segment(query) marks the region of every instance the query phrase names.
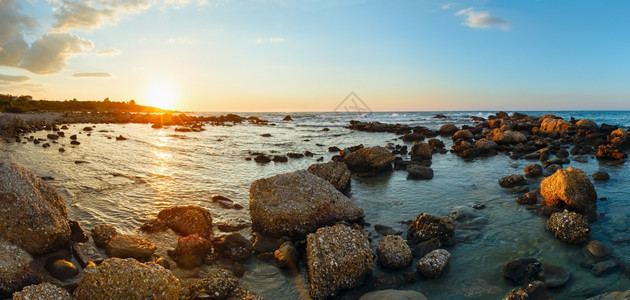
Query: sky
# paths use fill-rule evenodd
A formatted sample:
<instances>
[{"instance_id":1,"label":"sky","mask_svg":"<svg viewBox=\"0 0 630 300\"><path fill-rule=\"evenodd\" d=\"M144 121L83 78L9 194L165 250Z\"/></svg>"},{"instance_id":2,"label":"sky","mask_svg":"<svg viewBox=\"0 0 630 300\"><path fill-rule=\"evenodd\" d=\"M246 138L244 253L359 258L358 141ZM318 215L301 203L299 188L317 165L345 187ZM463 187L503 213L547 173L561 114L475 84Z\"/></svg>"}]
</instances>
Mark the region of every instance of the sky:
<instances>
[{"instance_id":1,"label":"sky","mask_svg":"<svg viewBox=\"0 0 630 300\"><path fill-rule=\"evenodd\" d=\"M139 104L158 106L186 111L333 111L352 92L372 111L512 110L630 110L630 1L532 0L495 1L487 0L349 1L181 0L0 0L0 94L32 95L34 99L135 101Z\"/></svg>"}]
</instances>

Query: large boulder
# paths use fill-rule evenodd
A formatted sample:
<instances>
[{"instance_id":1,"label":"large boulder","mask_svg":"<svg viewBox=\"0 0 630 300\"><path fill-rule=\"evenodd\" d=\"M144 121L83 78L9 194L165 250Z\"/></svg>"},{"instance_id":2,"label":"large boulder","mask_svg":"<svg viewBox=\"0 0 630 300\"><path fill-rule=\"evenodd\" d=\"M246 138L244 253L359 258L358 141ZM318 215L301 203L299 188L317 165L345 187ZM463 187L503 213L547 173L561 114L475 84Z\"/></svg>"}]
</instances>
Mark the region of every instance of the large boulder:
<instances>
[{"instance_id":1,"label":"large boulder","mask_svg":"<svg viewBox=\"0 0 630 300\"><path fill-rule=\"evenodd\" d=\"M624 130L620 128L611 132L611 133L608 138L608 140L612 146L619 147L623 148L628 146L630 144L630 140L628 138L628 133Z\"/></svg>"},{"instance_id":2,"label":"large boulder","mask_svg":"<svg viewBox=\"0 0 630 300\"><path fill-rule=\"evenodd\" d=\"M489 152L494 150L498 148L498 144L495 142L491 140L484 138L480 139L475 142L475 148L483 152Z\"/></svg>"},{"instance_id":3,"label":"large boulder","mask_svg":"<svg viewBox=\"0 0 630 300\"><path fill-rule=\"evenodd\" d=\"M588 238L590 231L589 223L586 218L582 215L565 210L562 212L553 213L547 221L546 225L546 229L553 233L555 237L564 242L571 243L584 243Z\"/></svg>"},{"instance_id":4,"label":"large boulder","mask_svg":"<svg viewBox=\"0 0 630 300\"><path fill-rule=\"evenodd\" d=\"M67 244L70 239L71 230L67 218L66 206L60 194L53 186L38 178L32 173L13 163L0 163L0 216L0 237L9 240L14 244L33 254L44 254L63 246Z\"/></svg>"},{"instance_id":5,"label":"large boulder","mask_svg":"<svg viewBox=\"0 0 630 300\"><path fill-rule=\"evenodd\" d=\"M515 131L508 130L506 131L497 128L487 133L486 138L498 144L505 144L503 145L523 143L527 141L527 137L522 133Z\"/></svg>"},{"instance_id":6,"label":"large boulder","mask_svg":"<svg viewBox=\"0 0 630 300\"><path fill-rule=\"evenodd\" d=\"M452 140L454 141L459 140L470 140L474 137L473 133L468 130L464 129L460 130L459 130L453 134Z\"/></svg>"},{"instance_id":7,"label":"large boulder","mask_svg":"<svg viewBox=\"0 0 630 300\"><path fill-rule=\"evenodd\" d=\"M269 235L276 236L303 237L321 227L333 224L338 221L354 221L364 217L363 209L357 206L327 181L304 170L299 170L294 172L282 174L267 178L257 180L252 183L250 189L250 202L249 206L253 230Z\"/></svg>"},{"instance_id":8,"label":"large boulder","mask_svg":"<svg viewBox=\"0 0 630 300\"><path fill-rule=\"evenodd\" d=\"M365 277L372 272L373 264L373 256L368 237L359 231L341 223L333 226L321 228L307 236L307 243L306 254L310 286L310 296L314 299L323 299L333 296L340 290L354 287L360 285Z\"/></svg>"},{"instance_id":9,"label":"large boulder","mask_svg":"<svg viewBox=\"0 0 630 300\"><path fill-rule=\"evenodd\" d=\"M450 258L450 254L447 250L443 249L437 249L430 252L418 261L416 267L418 271L425 277L432 278L436 278L440 276L446 267L448 263Z\"/></svg>"},{"instance_id":10,"label":"large boulder","mask_svg":"<svg viewBox=\"0 0 630 300\"><path fill-rule=\"evenodd\" d=\"M20 290L25 286L39 283L43 280L40 274L35 271L35 267L33 257L26 251L6 240L0 239L0 299L9 296L14 292Z\"/></svg>"},{"instance_id":11,"label":"large boulder","mask_svg":"<svg viewBox=\"0 0 630 300\"><path fill-rule=\"evenodd\" d=\"M180 285L179 280L168 270L157 264L151 263L141 263L134 259L130 258L125 259L111 258L104 261L98 266L91 264L84 271L84 275L79 281L76 289L73 294L78 300L85 299L179 299Z\"/></svg>"},{"instance_id":12,"label":"large boulder","mask_svg":"<svg viewBox=\"0 0 630 300\"><path fill-rule=\"evenodd\" d=\"M588 213L596 211L597 194L592 183L584 172L576 168L559 169L552 175L542 180L541 185L541 194L547 206L556 206L561 203L566 204L571 210Z\"/></svg>"},{"instance_id":13,"label":"large boulder","mask_svg":"<svg viewBox=\"0 0 630 300\"><path fill-rule=\"evenodd\" d=\"M434 177L434 173L432 169L428 167L416 164L411 164L406 167L406 169L408 173L408 177L414 179L431 179Z\"/></svg>"},{"instance_id":14,"label":"large boulder","mask_svg":"<svg viewBox=\"0 0 630 300\"><path fill-rule=\"evenodd\" d=\"M175 249L169 250L167 252L168 254L181 268L188 269L195 267L201 264L204 256L208 255L212 250L212 242L208 239L198 234L194 234L184 237L178 238L178 243Z\"/></svg>"},{"instance_id":15,"label":"large boulder","mask_svg":"<svg viewBox=\"0 0 630 300\"><path fill-rule=\"evenodd\" d=\"M394 159L394 155L385 148L380 146L376 146L372 147L364 148L355 151L343 157L343 161L352 172L363 173L371 173L391 169Z\"/></svg>"},{"instance_id":16,"label":"large boulder","mask_svg":"<svg viewBox=\"0 0 630 300\"><path fill-rule=\"evenodd\" d=\"M411 264L413 259L411 251L406 242L398 235L388 235L381 239L376 249L379 264L384 267L391 268L402 268Z\"/></svg>"},{"instance_id":17,"label":"large boulder","mask_svg":"<svg viewBox=\"0 0 630 300\"><path fill-rule=\"evenodd\" d=\"M440 127L439 132L442 135L451 135L458 131L459 129L456 125L452 124L445 124Z\"/></svg>"},{"instance_id":18,"label":"large boulder","mask_svg":"<svg viewBox=\"0 0 630 300\"><path fill-rule=\"evenodd\" d=\"M572 128L573 128L573 124L562 119L555 118L553 117L546 117L542 120L540 128L540 132L545 133L554 133L565 132Z\"/></svg>"},{"instance_id":19,"label":"large boulder","mask_svg":"<svg viewBox=\"0 0 630 300\"><path fill-rule=\"evenodd\" d=\"M147 239L131 235L117 235L108 242L106 246L106 253L111 257L144 259L152 256L157 248L154 244Z\"/></svg>"},{"instance_id":20,"label":"large boulder","mask_svg":"<svg viewBox=\"0 0 630 300\"><path fill-rule=\"evenodd\" d=\"M161 210L158 214L157 219L171 229L181 236L186 236L194 234L197 234L208 237L212 235L212 221L211 214L207 209L197 206L177 206L168 208Z\"/></svg>"},{"instance_id":21,"label":"large boulder","mask_svg":"<svg viewBox=\"0 0 630 300\"><path fill-rule=\"evenodd\" d=\"M596 130L598 129L598 125L594 121L587 119L581 119L576 122L575 125L578 129L583 129Z\"/></svg>"},{"instance_id":22,"label":"large boulder","mask_svg":"<svg viewBox=\"0 0 630 300\"><path fill-rule=\"evenodd\" d=\"M339 162L332 161L330 162L310 165L307 171L312 174L318 176L332 184L337 190L342 191L347 187L350 181L351 173L346 164Z\"/></svg>"},{"instance_id":23,"label":"large boulder","mask_svg":"<svg viewBox=\"0 0 630 300\"><path fill-rule=\"evenodd\" d=\"M504 188L511 188L519 186L527 185L527 181L523 175L519 174L512 174L504 177L498 180L499 185Z\"/></svg>"},{"instance_id":24,"label":"large boulder","mask_svg":"<svg viewBox=\"0 0 630 300\"><path fill-rule=\"evenodd\" d=\"M412 160L418 160L416 161L427 160L431 160L432 158L432 150L431 146L427 143L423 142L415 142L410 151L409 154Z\"/></svg>"},{"instance_id":25,"label":"large boulder","mask_svg":"<svg viewBox=\"0 0 630 300\"><path fill-rule=\"evenodd\" d=\"M445 217L439 217L423 213L418 215L414 221L408 226L407 238L416 243L423 242L435 238L439 240L442 245L455 245L455 239L454 233L455 227L451 218Z\"/></svg>"},{"instance_id":26,"label":"large boulder","mask_svg":"<svg viewBox=\"0 0 630 300\"><path fill-rule=\"evenodd\" d=\"M73 299L66 289L63 288L50 283L42 283L40 284L27 286L19 292L13 293L13 300L20 300L43 299L68 300Z\"/></svg>"},{"instance_id":27,"label":"large boulder","mask_svg":"<svg viewBox=\"0 0 630 300\"><path fill-rule=\"evenodd\" d=\"M536 280L542 280L543 272L542 274L543 267L542 263L534 258L518 258L504 263L503 268L503 277L511 283L515 285L523 285Z\"/></svg>"}]
</instances>

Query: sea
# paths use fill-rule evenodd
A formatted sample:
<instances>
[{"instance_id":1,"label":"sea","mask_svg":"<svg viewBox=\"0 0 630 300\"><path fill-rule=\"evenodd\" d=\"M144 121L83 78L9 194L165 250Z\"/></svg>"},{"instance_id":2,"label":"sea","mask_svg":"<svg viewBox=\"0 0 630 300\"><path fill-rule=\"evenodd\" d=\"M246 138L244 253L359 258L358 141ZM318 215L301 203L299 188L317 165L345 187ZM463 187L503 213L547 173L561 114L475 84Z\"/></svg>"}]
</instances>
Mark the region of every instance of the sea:
<instances>
[{"instance_id":1,"label":"sea","mask_svg":"<svg viewBox=\"0 0 630 300\"><path fill-rule=\"evenodd\" d=\"M148 124L69 124L64 136L47 148L35 144L0 143L0 160L19 164L55 186L64 197L70 218L78 220L88 230L97 224L112 223L121 233L143 235L138 229L143 223L155 217L161 209L177 205L198 205L211 211L214 222L250 220L248 209L250 184L258 179L306 168L321 158L327 162L337 153L327 151L332 146L343 148L361 144L367 146L395 144L412 146L393 133L358 132L346 128L351 120L375 121L427 127L436 130L443 124L474 125L469 116L489 117L497 111L383 112L346 112L280 113L235 113L242 116L254 116L268 120L270 125L239 124L222 126L206 126L203 132L176 132L173 126L155 130ZM432 180L410 180L405 171L391 171L372 177L352 177L348 197L364 210L373 249L382 237L372 227L376 224L389 226L406 234L405 222L422 213L444 216L459 206L486 205L479 212L488 221L473 238L446 249L452 254L448 267L439 278L403 284L400 288L419 291L430 299L500 299L510 290L516 288L502 277L502 267L506 261L523 257L533 257L546 264L561 266L571 273L570 280L562 286L548 289L549 296L555 299L582 299L607 292L630 290L630 278L619 269L601 276L592 275L584 253L585 245L564 244L545 229L546 217L534 214L514 200L521 194L499 187L498 179L510 174L524 174L524 166L537 161L513 160L504 154L465 161L452 153L434 154L432 166L435 175ZM573 161L564 167L577 167L589 175L598 171L610 173L610 181L593 183L599 197L597 210L604 216L591 224L590 240L598 240L612 249L611 259L618 263L630 263L630 203L629 164L608 164L591 157L584 163ZM273 263L252 258L244 262L247 271L240 284L268 299L301 299L308 288L307 270L302 262L298 274L276 268ZM520 111L533 116L552 114L565 118L588 119L626 129L630 128L630 111ZM275 156L310 151L315 156L263 164L247 159L253 151ZM177 242L174 236L152 236L160 254L167 258L166 250L173 248ZM204 275L204 269L182 270L172 263L172 270L184 283ZM225 209L210 200L213 195L223 195L242 205L243 210ZM375 262L374 275L386 274L403 279L402 273L413 270L413 266L400 270L383 269ZM80 145L72 146L68 135L77 134ZM528 179L532 190L539 185L541 179ZM46 130L30 134L37 138L46 138ZM452 141L447 137L438 137L450 148ZM87 126L94 126L90 134L81 130ZM243 229L241 233L249 237L252 229ZM226 113L200 113L196 115L220 115ZM288 114L294 121L281 121ZM438 114L446 115L445 119L433 118ZM120 134L128 139L115 140Z\"/></svg>"}]
</instances>

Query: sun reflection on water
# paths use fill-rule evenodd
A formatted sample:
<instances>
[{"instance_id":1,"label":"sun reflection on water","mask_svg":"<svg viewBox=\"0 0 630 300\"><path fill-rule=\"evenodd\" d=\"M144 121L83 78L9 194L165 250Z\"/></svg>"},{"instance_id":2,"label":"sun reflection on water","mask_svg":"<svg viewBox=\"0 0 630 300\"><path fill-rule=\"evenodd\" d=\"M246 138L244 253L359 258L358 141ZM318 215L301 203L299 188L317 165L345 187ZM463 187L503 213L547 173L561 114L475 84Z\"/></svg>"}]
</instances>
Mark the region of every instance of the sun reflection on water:
<instances>
[{"instance_id":1,"label":"sun reflection on water","mask_svg":"<svg viewBox=\"0 0 630 300\"><path fill-rule=\"evenodd\" d=\"M156 207L165 207L171 204L170 201L166 200L172 193L172 187L174 179L173 180L170 168L172 155L161 148L168 146L169 139L161 129L158 133L157 138L153 144L155 147L152 151L155 157L151 174L156 177L152 185L158 194L155 200Z\"/></svg>"}]
</instances>

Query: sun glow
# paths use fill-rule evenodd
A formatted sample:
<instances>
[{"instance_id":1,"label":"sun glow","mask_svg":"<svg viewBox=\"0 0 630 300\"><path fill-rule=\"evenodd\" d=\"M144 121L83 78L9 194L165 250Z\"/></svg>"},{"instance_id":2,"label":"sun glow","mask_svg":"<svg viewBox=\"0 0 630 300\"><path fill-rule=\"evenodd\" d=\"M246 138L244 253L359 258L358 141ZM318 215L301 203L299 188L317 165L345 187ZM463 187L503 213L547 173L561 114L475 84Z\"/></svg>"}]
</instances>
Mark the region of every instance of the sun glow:
<instances>
[{"instance_id":1,"label":"sun glow","mask_svg":"<svg viewBox=\"0 0 630 300\"><path fill-rule=\"evenodd\" d=\"M146 98L148 105L164 109L174 109L176 105L177 99L177 92L175 87L171 81L165 80L156 80L149 85L146 90Z\"/></svg>"}]
</instances>

